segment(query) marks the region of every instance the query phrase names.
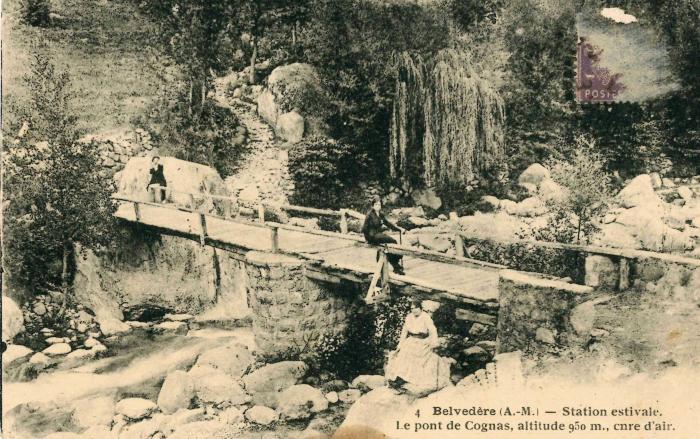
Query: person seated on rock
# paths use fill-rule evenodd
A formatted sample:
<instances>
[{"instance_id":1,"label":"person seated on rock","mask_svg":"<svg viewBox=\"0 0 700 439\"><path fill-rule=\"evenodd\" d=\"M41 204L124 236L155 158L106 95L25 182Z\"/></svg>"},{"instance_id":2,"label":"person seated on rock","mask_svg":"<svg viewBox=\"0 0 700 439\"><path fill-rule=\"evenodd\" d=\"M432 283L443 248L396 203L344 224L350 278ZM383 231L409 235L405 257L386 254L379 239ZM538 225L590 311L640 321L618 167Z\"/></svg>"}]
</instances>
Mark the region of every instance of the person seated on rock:
<instances>
[{"instance_id":1,"label":"person seated on rock","mask_svg":"<svg viewBox=\"0 0 700 439\"><path fill-rule=\"evenodd\" d=\"M441 389L450 383L450 359L439 356L434 350L438 345L438 339L437 330L429 314L422 310L421 301L414 298L411 302L411 310L405 320L397 347L389 356L385 371L385 377L391 387L417 395L423 395Z\"/></svg>"},{"instance_id":2,"label":"person seated on rock","mask_svg":"<svg viewBox=\"0 0 700 439\"><path fill-rule=\"evenodd\" d=\"M162 186L160 189L155 189L153 193L155 198L154 201L164 203L166 200L166 189L167 183L164 174L164 170L163 165L159 163L161 157L157 156L153 156L152 161L151 168L149 169L150 175L150 180L147 186L147 189L150 193L152 185Z\"/></svg>"},{"instance_id":3,"label":"person seated on rock","mask_svg":"<svg viewBox=\"0 0 700 439\"><path fill-rule=\"evenodd\" d=\"M373 198L373 202L372 207L367 214L362 228L362 232L367 242L374 245L378 245L391 243L396 244L397 242L394 238L383 232L383 226L396 231L403 232L406 230L389 221L381 211L382 205L381 198L377 196ZM387 254L387 258L392 267L394 272L401 275L405 274L402 267L400 255Z\"/></svg>"}]
</instances>

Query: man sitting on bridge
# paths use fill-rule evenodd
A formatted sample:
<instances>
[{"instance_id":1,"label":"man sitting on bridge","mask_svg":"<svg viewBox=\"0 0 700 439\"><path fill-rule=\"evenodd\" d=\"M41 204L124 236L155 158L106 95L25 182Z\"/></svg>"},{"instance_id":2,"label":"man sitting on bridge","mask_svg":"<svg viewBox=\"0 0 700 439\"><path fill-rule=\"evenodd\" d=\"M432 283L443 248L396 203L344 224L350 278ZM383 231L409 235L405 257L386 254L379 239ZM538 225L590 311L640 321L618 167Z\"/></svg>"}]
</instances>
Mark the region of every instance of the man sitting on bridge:
<instances>
[{"instance_id":1,"label":"man sitting on bridge","mask_svg":"<svg viewBox=\"0 0 700 439\"><path fill-rule=\"evenodd\" d=\"M395 231L403 232L406 230L389 221L381 211L382 205L380 197L376 196L373 200L372 208L366 215L365 221L362 228L363 233L367 242L374 245L378 245L397 242L394 238L383 232L383 225ZM401 265L401 255L387 254L387 258L392 267L394 272L401 275L405 274Z\"/></svg>"}]
</instances>

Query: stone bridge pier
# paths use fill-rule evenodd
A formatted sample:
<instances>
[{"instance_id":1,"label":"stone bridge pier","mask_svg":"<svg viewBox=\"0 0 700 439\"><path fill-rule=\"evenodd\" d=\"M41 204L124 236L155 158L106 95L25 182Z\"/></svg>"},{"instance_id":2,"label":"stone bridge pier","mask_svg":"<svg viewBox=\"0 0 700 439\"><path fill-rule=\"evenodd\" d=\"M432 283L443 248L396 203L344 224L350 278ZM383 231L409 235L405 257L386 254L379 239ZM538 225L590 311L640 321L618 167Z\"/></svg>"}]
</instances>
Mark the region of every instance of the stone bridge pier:
<instances>
[{"instance_id":1,"label":"stone bridge pier","mask_svg":"<svg viewBox=\"0 0 700 439\"><path fill-rule=\"evenodd\" d=\"M252 322L256 341L260 355L268 361L274 361L299 357L314 351L317 344L324 336L330 337L343 335L354 310L358 305L359 292L356 285L345 283L323 283L310 279L305 274L305 260L279 254L253 251L246 254L245 263L248 281L247 290L249 305L252 312Z\"/></svg>"}]
</instances>

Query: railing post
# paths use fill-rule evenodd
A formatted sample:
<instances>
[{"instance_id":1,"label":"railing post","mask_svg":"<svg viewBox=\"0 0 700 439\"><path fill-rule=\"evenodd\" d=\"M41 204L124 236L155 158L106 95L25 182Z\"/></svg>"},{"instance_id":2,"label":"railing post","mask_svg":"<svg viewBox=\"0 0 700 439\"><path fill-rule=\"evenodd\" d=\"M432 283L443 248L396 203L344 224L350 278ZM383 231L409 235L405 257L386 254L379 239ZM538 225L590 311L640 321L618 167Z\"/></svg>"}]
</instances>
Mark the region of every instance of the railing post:
<instances>
[{"instance_id":1,"label":"railing post","mask_svg":"<svg viewBox=\"0 0 700 439\"><path fill-rule=\"evenodd\" d=\"M193 211L195 210L195 198L193 193L190 193L189 196L190 209Z\"/></svg>"},{"instance_id":2,"label":"railing post","mask_svg":"<svg viewBox=\"0 0 700 439\"><path fill-rule=\"evenodd\" d=\"M383 263L381 273L381 280L382 288L384 293L388 293L389 280L390 272L388 260L388 251L383 249Z\"/></svg>"},{"instance_id":3,"label":"railing post","mask_svg":"<svg viewBox=\"0 0 700 439\"><path fill-rule=\"evenodd\" d=\"M346 209L341 209L340 212L340 231L343 235L348 233L348 228L347 213Z\"/></svg>"},{"instance_id":4,"label":"railing post","mask_svg":"<svg viewBox=\"0 0 700 439\"><path fill-rule=\"evenodd\" d=\"M388 259L385 250L380 248L378 252L379 257L371 280L370 285L364 300L368 304L372 304L379 295L376 291L378 287L377 286L381 278L383 283L382 288L383 290L388 284Z\"/></svg>"},{"instance_id":5,"label":"railing post","mask_svg":"<svg viewBox=\"0 0 700 439\"><path fill-rule=\"evenodd\" d=\"M279 250L279 234L278 227L273 227L269 230L271 230L271 251L276 254Z\"/></svg>"},{"instance_id":6,"label":"railing post","mask_svg":"<svg viewBox=\"0 0 700 439\"><path fill-rule=\"evenodd\" d=\"M464 257L465 256L464 249L464 242L463 237L458 232L455 236L455 242L456 256L460 257Z\"/></svg>"},{"instance_id":7,"label":"railing post","mask_svg":"<svg viewBox=\"0 0 700 439\"><path fill-rule=\"evenodd\" d=\"M227 219L231 217L231 210L232 200L230 199L224 199L223 212L223 217Z\"/></svg>"},{"instance_id":8,"label":"railing post","mask_svg":"<svg viewBox=\"0 0 700 439\"><path fill-rule=\"evenodd\" d=\"M163 193L162 186L158 185L152 187L154 193L153 196L154 202L159 203L163 201L162 199Z\"/></svg>"},{"instance_id":9,"label":"railing post","mask_svg":"<svg viewBox=\"0 0 700 439\"><path fill-rule=\"evenodd\" d=\"M258 207L258 218L259 222L264 223L265 221L265 209L263 204L259 202Z\"/></svg>"},{"instance_id":10,"label":"railing post","mask_svg":"<svg viewBox=\"0 0 700 439\"><path fill-rule=\"evenodd\" d=\"M141 220L140 206L138 202L134 201L133 203L134 207L135 217L137 222L140 222Z\"/></svg>"},{"instance_id":11,"label":"railing post","mask_svg":"<svg viewBox=\"0 0 700 439\"><path fill-rule=\"evenodd\" d=\"M200 230L200 245L204 246L207 235L207 230L205 214L200 212L199 214Z\"/></svg>"},{"instance_id":12,"label":"railing post","mask_svg":"<svg viewBox=\"0 0 700 439\"><path fill-rule=\"evenodd\" d=\"M619 263L619 282L618 289L621 291L628 289L630 285L629 279L629 275L630 269L629 259L620 256Z\"/></svg>"}]
</instances>

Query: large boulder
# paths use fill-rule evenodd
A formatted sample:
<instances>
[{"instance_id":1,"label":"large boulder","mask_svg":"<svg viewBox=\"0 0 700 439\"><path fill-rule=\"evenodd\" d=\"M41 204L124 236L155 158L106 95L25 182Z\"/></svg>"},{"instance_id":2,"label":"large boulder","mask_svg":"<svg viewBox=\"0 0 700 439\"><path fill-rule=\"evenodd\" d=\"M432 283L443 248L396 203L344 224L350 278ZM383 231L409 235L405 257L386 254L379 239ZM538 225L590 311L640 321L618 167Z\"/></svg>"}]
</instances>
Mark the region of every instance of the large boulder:
<instances>
[{"instance_id":1,"label":"large boulder","mask_svg":"<svg viewBox=\"0 0 700 439\"><path fill-rule=\"evenodd\" d=\"M597 234L593 237L592 244L618 248L627 248L632 249L637 248L639 244L632 232L627 226L615 222L607 224L603 224Z\"/></svg>"},{"instance_id":2,"label":"large boulder","mask_svg":"<svg viewBox=\"0 0 700 439\"><path fill-rule=\"evenodd\" d=\"M419 206L432 208L433 209L439 209L442 205L442 201L433 188L425 188L421 189L417 189L412 192L411 196L415 204Z\"/></svg>"},{"instance_id":3,"label":"large boulder","mask_svg":"<svg viewBox=\"0 0 700 439\"><path fill-rule=\"evenodd\" d=\"M88 428L97 425L109 427L111 425L115 412L115 398L113 394L106 396L97 396L76 401L73 405L73 409L72 419L75 424L84 428Z\"/></svg>"},{"instance_id":4,"label":"large boulder","mask_svg":"<svg viewBox=\"0 0 700 439\"><path fill-rule=\"evenodd\" d=\"M42 351L45 355L51 356L64 355L70 353L72 349L68 343L57 343L53 344Z\"/></svg>"},{"instance_id":5,"label":"large boulder","mask_svg":"<svg viewBox=\"0 0 700 439\"><path fill-rule=\"evenodd\" d=\"M206 351L199 356L196 365L209 366L221 371L229 375L234 378L240 378L256 360L246 346L239 343L235 343L230 345L220 347Z\"/></svg>"},{"instance_id":6,"label":"large boulder","mask_svg":"<svg viewBox=\"0 0 700 439\"><path fill-rule=\"evenodd\" d=\"M540 199L546 202L555 202L563 200L567 195L566 190L553 180L551 178L547 178L542 180L538 188L537 193Z\"/></svg>"},{"instance_id":7,"label":"large boulder","mask_svg":"<svg viewBox=\"0 0 700 439\"><path fill-rule=\"evenodd\" d=\"M269 90L264 90L259 96L257 100L257 112L268 124L272 126L276 126L278 115L278 108L273 93Z\"/></svg>"},{"instance_id":8,"label":"large boulder","mask_svg":"<svg viewBox=\"0 0 700 439\"><path fill-rule=\"evenodd\" d=\"M10 298L4 295L2 297L2 340L9 343L16 335L24 330L24 321L22 312L18 305Z\"/></svg>"},{"instance_id":9,"label":"large boulder","mask_svg":"<svg viewBox=\"0 0 700 439\"><path fill-rule=\"evenodd\" d=\"M160 161L163 166L169 194L168 199L178 205L188 206L192 203L188 194L201 194L228 195L224 182L216 170L208 166L178 159L171 157L161 157ZM119 195L132 199L142 201L152 201L146 188L150 180L151 157L132 157L126 164L120 175L117 186ZM202 197L195 197L196 208L209 212L213 211L213 200Z\"/></svg>"},{"instance_id":10,"label":"large boulder","mask_svg":"<svg viewBox=\"0 0 700 439\"><path fill-rule=\"evenodd\" d=\"M609 257L601 255L588 255L585 260L585 285L598 288L607 288L611 289L616 287L619 281L619 268Z\"/></svg>"},{"instance_id":11,"label":"large boulder","mask_svg":"<svg viewBox=\"0 0 700 439\"><path fill-rule=\"evenodd\" d=\"M169 374L166 378L159 393L157 403L162 412L166 414L171 414L181 409L188 409L192 400L195 395L194 385L189 375L185 371L177 370Z\"/></svg>"},{"instance_id":12,"label":"large boulder","mask_svg":"<svg viewBox=\"0 0 700 439\"><path fill-rule=\"evenodd\" d=\"M123 322L124 316L119 304L118 298L103 287L103 283L110 283L103 278L104 268L102 262L92 250L86 249L79 249L78 254L75 259L76 265L76 271L74 281L75 300L87 308L92 310L103 334L107 336L129 331L130 327Z\"/></svg>"},{"instance_id":13,"label":"large boulder","mask_svg":"<svg viewBox=\"0 0 700 439\"><path fill-rule=\"evenodd\" d=\"M243 382L246 389L252 396L255 404L276 408L277 406L279 392L296 384L298 380L305 376L308 368L305 363L298 361L284 361L266 365L248 374L243 377Z\"/></svg>"},{"instance_id":14,"label":"large boulder","mask_svg":"<svg viewBox=\"0 0 700 439\"><path fill-rule=\"evenodd\" d=\"M197 399L204 403L209 403L217 405L224 404L238 405L247 403L251 398L240 385L237 380L221 371L209 366L194 366L188 373L192 381Z\"/></svg>"},{"instance_id":15,"label":"large boulder","mask_svg":"<svg viewBox=\"0 0 700 439\"><path fill-rule=\"evenodd\" d=\"M157 409L156 404L149 400L141 398L127 398L118 402L115 409L116 413L124 416L132 420L139 420L149 416Z\"/></svg>"},{"instance_id":16,"label":"large boulder","mask_svg":"<svg viewBox=\"0 0 700 439\"><path fill-rule=\"evenodd\" d=\"M502 240L512 239L516 238L526 225L523 220L517 217L509 215L505 212L489 213L483 213L477 212L472 216L459 217L458 222L460 227L463 232L468 235L480 238Z\"/></svg>"},{"instance_id":17,"label":"large boulder","mask_svg":"<svg viewBox=\"0 0 700 439\"><path fill-rule=\"evenodd\" d=\"M518 203L515 211L516 215L524 217L533 217L543 215L548 211L546 207L541 199L537 197L530 197Z\"/></svg>"},{"instance_id":18,"label":"large boulder","mask_svg":"<svg viewBox=\"0 0 700 439\"><path fill-rule=\"evenodd\" d=\"M537 186L544 180L550 178L550 171L546 168L540 164L535 163L531 165L520 175L518 179L518 183L523 184L533 184Z\"/></svg>"},{"instance_id":19,"label":"large boulder","mask_svg":"<svg viewBox=\"0 0 700 439\"><path fill-rule=\"evenodd\" d=\"M221 437L230 437L228 431L226 424L215 420L203 420L182 425L175 429L173 433L167 437L170 439L209 439Z\"/></svg>"},{"instance_id":20,"label":"large boulder","mask_svg":"<svg viewBox=\"0 0 700 439\"><path fill-rule=\"evenodd\" d=\"M251 422L262 425L268 425L277 420L278 416L276 412L272 409L268 407L259 405L255 405L247 410L245 413L245 418Z\"/></svg>"},{"instance_id":21,"label":"large boulder","mask_svg":"<svg viewBox=\"0 0 700 439\"><path fill-rule=\"evenodd\" d=\"M429 250L440 252L446 252L452 248L452 243L448 237L439 235L425 234L417 234L417 243L423 247Z\"/></svg>"},{"instance_id":22,"label":"large boulder","mask_svg":"<svg viewBox=\"0 0 700 439\"><path fill-rule=\"evenodd\" d=\"M30 348L20 345L9 344L6 350L2 354L2 365L6 368L16 362L19 363L28 358L33 352Z\"/></svg>"},{"instance_id":23,"label":"large boulder","mask_svg":"<svg viewBox=\"0 0 700 439\"><path fill-rule=\"evenodd\" d=\"M279 116L276 123L275 131L277 136L281 139L292 144L300 142L304 135L304 118L298 113L296 111L292 111Z\"/></svg>"},{"instance_id":24,"label":"large boulder","mask_svg":"<svg viewBox=\"0 0 700 439\"><path fill-rule=\"evenodd\" d=\"M315 413L321 412L327 409L329 404L322 391L306 384L294 385L282 391L278 396L278 405L277 410L282 419L306 419Z\"/></svg>"},{"instance_id":25,"label":"large boulder","mask_svg":"<svg viewBox=\"0 0 700 439\"><path fill-rule=\"evenodd\" d=\"M395 419L400 419L407 411L413 398L405 394L397 395L394 390L387 387L380 387L365 394L351 406L343 422L338 429L336 434L340 437L384 437L381 432L395 431ZM355 430L361 428L367 430ZM371 435L366 434L373 431Z\"/></svg>"},{"instance_id":26,"label":"large boulder","mask_svg":"<svg viewBox=\"0 0 700 439\"><path fill-rule=\"evenodd\" d=\"M660 205L661 200L654 191L650 176L646 174L642 174L633 179L618 193L617 198L618 202L625 208L632 208L642 205L646 206L653 205Z\"/></svg>"},{"instance_id":27,"label":"large boulder","mask_svg":"<svg viewBox=\"0 0 700 439\"><path fill-rule=\"evenodd\" d=\"M357 388L364 391L367 390L372 390L386 385L386 381L384 376L380 375L360 375L354 379L351 384L353 388ZM439 306L439 304L436 305Z\"/></svg>"}]
</instances>

